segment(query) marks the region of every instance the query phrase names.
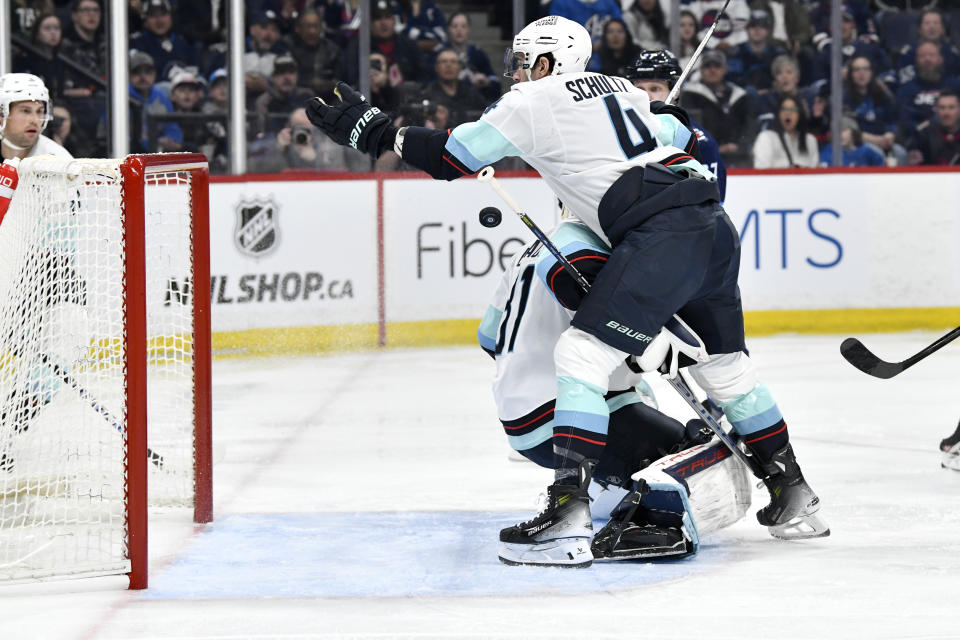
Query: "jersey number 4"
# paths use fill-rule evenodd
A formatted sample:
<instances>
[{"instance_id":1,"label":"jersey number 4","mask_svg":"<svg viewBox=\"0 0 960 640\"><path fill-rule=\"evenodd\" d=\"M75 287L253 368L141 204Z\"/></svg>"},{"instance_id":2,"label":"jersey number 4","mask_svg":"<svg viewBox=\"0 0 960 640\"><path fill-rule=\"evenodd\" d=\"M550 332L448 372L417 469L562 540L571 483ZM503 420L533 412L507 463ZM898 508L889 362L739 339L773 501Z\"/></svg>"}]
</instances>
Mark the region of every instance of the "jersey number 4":
<instances>
[{"instance_id":1,"label":"jersey number 4","mask_svg":"<svg viewBox=\"0 0 960 640\"><path fill-rule=\"evenodd\" d=\"M623 109L617 100L615 95L611 94L603 99L606 106L617 136L620 145L627 158L630 159L653 150L657 145L656 141L642 120L633 108ZM624 115L628 119L641 138L638 143L634 143L628 131Z\"/></svg>"}]
</instances>

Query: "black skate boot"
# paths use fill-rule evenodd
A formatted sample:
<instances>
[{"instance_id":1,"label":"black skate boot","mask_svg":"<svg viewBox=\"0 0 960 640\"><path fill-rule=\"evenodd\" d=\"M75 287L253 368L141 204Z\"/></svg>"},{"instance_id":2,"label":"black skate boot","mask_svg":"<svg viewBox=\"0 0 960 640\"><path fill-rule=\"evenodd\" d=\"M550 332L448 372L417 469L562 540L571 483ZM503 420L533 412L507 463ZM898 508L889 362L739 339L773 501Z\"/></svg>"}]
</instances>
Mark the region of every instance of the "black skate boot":
<instances>
[{"instance_id":1,"label":"black skate boot","mask_svg":"<svg viewBox=\"0 0 960 640\"><path fill-rule=\"evenodd\" d=\"M509 565L531 565L581 568L590 566L593 560L590 545L593 529L587 488L590 479L589 472L581 484L553 484L547 487L546 505L538 515L531 520L500 530L499 560Z\"/></svg>"},{"instance_id":2,"label":"black skate boot","mask_svg":"<svg viewBox=\"0 0 960 640\"><path fill-rule=\"evenodd\" d=\"M772 536L784 539L796 539L829 536L830 530L816 514L819 509L819 498L805 481L790 444L785 447L774 453L770 461L762 466L767 475L763 480L770 494L771 503L757 512L757 519L761 525L767 526Z\"/></svg>"},{"instance_id":3,"label":"black skate boot","mask_svg":"<svg viewBox=\"0 0 960 640\"><path fill-rule=\"evenodd\" d=\"M940 446L941 451L948 452L960 442L960 425L959 423L954 433L941 441Z\"/></svg>"}]
</instances>

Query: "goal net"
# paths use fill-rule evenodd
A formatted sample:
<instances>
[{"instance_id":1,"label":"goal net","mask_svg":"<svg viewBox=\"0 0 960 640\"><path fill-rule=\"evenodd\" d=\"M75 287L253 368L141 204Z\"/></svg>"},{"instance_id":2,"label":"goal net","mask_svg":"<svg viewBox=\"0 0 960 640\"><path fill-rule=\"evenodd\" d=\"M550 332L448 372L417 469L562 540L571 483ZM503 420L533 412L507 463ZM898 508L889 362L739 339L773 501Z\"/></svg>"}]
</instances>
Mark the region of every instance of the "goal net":
<instances>
[{"instance_id":1,"label":"goal net","mask_svg":"<svg viewBox=\"0 0 960 640\"><path fill-rule=\"evenodd\" d=\"M203 155L163 154L108 160L29 158L19 165L19 185L0 228L0 577L0 582L129 573L131 589L146 587L147 509L193 507L195 522L211 520L210 421L209 252L207 209L207 167Z\"/></svg>"}]
</instances>

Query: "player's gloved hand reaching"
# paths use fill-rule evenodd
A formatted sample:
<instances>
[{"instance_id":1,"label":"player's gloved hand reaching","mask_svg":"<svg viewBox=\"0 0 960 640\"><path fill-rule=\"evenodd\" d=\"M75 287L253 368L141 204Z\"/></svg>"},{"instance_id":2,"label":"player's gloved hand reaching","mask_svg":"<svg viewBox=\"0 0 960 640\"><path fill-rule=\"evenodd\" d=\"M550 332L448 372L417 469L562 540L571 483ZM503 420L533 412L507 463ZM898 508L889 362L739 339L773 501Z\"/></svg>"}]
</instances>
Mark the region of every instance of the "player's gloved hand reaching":
<instances>
[{"instance_id":1,"label":"player's gloved hand reaching","mask_svg":"<svg viewBox=\"0 0 960 640\"><path fill-rule=\"evenodd\" d=\"M307 116L314 125L325 132L332 140L341 145L350 146L362 152L371 154L375 158L379 155L381 138L390 129L390 118L368 102L363 95L344 82L340 82L334 91L340 100L339 104L329 105L317 96L309 100L306 107Z\"/></svg>"}]
</instances>

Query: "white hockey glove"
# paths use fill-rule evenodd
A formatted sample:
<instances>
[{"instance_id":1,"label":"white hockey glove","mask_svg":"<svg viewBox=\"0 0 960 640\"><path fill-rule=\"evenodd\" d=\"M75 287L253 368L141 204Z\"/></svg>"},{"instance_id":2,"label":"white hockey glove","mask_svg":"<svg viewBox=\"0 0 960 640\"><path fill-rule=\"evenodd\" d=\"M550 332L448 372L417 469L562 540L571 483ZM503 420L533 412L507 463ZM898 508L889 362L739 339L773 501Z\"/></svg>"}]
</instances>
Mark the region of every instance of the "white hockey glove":
<instances>
[{"instance_id":1,"label":"white hockey glove","mask_svg":"<svg viewBox=\"0 0 960 640\"><path fill-rule=\"evenodd\" d=\"M680 367L707 362L709 358L705 345L692 329L676 316L673 316L661 330L659 334L648 344L642 355L637 358L637 364L644 372L659 371L666 377L672 378L677 376Z\"/></svg>"}]
</instances>

